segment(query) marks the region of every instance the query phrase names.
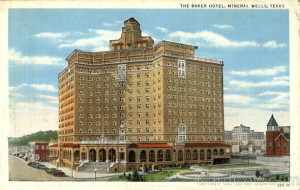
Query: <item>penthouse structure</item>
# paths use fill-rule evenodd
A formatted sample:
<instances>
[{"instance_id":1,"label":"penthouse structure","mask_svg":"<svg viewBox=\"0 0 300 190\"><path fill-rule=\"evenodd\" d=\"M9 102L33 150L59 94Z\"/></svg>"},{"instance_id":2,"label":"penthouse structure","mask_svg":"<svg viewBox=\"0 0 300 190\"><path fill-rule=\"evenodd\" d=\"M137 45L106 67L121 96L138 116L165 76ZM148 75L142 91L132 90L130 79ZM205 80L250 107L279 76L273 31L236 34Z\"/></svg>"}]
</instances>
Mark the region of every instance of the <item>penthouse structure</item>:
<instances>
[{"instance_id":1,"label":"penthouse structure","mask_svg":"<svg viewBox=\"0 0 300 190\"><path fill-rule=\"evenodd\" d=\"M154 45L153 39L149 36L143 36L137 19L131 18L124 22L120 39L110 41L110 51L90 52L75 50L67 57L68 65L59 75L59 143L50 147L50 156L53 164L77 169L86 168L94 161L100 167L103 162L109 163L106 168L108 172L129 170L135 168L144 170L172 166L199 164L223 163L229 160L231 152L230 146L224 143L223 73L223 61L195 57L196 46L166 41L162 41Z\"/></svg>"}]
</instances>

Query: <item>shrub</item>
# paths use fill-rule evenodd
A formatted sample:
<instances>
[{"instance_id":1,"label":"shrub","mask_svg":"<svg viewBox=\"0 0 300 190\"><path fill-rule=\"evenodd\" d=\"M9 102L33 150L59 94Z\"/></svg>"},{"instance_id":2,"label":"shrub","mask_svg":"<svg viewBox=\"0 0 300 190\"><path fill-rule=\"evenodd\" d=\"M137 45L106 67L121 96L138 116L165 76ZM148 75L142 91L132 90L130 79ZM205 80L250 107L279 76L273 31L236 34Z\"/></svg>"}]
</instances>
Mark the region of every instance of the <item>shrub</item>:
<instances>
[{"instance_id":1,"label":"shrub","mask_svg":"<svg viewBox=\"0 0 300 190\"><path fill-rule=\"evenodd\" d=\"M276 178L277 177L270 177L269 180L270 182L274 182L277 181Z\"/></svg>"}]
</instances>

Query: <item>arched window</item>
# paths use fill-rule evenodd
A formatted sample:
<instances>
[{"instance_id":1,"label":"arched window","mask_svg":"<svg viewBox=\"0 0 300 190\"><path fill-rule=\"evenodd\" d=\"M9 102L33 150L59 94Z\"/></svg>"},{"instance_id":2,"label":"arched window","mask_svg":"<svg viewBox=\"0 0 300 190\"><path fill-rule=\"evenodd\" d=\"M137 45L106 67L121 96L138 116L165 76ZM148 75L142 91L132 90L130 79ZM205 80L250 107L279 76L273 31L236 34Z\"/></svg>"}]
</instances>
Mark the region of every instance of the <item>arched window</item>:
<instances>
[{"instance_id":1,"label":"arched window","mask_svg":"<svg viewBox=\"0 0 300 190\"><path fill-rule=\"evenodd\" d=\"M129 153L129 162L135 162L135 153L132 149Z\"/></svg>"},{"instance_id":2,"label":"arched window","mask_svg":"<svg viewBox=\"0 0 300 190\"><path fill-rule=\"evenodd\" d=\"M149 162L155 162L155 154L153 150L152 149L149 153Z\"/></svg>"},{"instance_id":3,"label":"arched window","mask_svg":"<svg viewBox=\"0 0 300 190\"><path fill-rule=\"evenodd\" d=\"M183 154L182 150L179 150L178 153L178 161L183 161Z\"/></svg>"},{"instance_id":4,"label":"arched window","mask_svg":"<svg viewBox=\"0 0 300 190\"><path fill-rule=\"evenodd\" d=\"M146 151L144 150L142 150L140 154L140 162L146 162Z\"/></svg>"},{"instance_id":5,"label":"arched window","mask_svg":"<svg viewBox=\"0 0 300 190\"><path fill-rule=\"evenodd\" d=\"M195 150L193 150L193 160L198 160L198 152L195 148Z\"/></svg>"},{"instance_id":6,"label":"arched window","mask_svg":"<svg viewBox=\"0 0 300 190\"><path fill-rule=\"evenodd\" d=\"M207 151L207 159L211 159L211 150L209 148Z\"/></svg>"},{"instance_id":7,"label":"arched window","mask_svg":"<svg viewBox=\"0 0 300 190\"><path fill-rule=\"evenodd\" d=\"M190 150L186 150L186 160L191 160L191 154Z\"/></svg>"},{"instance_id":8,"label":"arched window","mask_svg":"<svg viewBox=\"0 0 300 190\"><path fill-rule=\"evenodd\" d=\"M163 151L161 150L159 150L157 154L157 161L163 161Z\"/></svg>"},{"instance_id":9,"label":"arched window","mask_svg":"<svg viewBox=\"0 0 300 190\"><path fill-rule=\"evenodd\" d=\"M218 154L217 149L214 149L213 151L213 155L217 155Z\"/></svg>"},{"instance_id":10,"label":"arched window","mask_svg":"<svg viewBox=\"0 0 300 190\"><path fill-rule=\"evenodd\" d=\"M204 160L205 158L205 154L203 149L201 149L200 152L200 160Z\"/></svg>"},{"instance_id":11,"label":"arched window","mask_svg":"<svg viewBox=\"0 0 300 190\"><path fill-rule=\"evenodd\" d=\"M220 155L224 155L224 150L222 149L220 149Z\"/></svg>"},{"instance_id":12,"label":"arched window","mask_svg":"<svg viewBox=\"0 0 300 190\"><path fill-rule=\"evenodd\" d=\"M166 153L165 157L165 161L171 161L171 151L170 150L166 150L166 151L165 155Z\"/></svg>"}]
</instances>

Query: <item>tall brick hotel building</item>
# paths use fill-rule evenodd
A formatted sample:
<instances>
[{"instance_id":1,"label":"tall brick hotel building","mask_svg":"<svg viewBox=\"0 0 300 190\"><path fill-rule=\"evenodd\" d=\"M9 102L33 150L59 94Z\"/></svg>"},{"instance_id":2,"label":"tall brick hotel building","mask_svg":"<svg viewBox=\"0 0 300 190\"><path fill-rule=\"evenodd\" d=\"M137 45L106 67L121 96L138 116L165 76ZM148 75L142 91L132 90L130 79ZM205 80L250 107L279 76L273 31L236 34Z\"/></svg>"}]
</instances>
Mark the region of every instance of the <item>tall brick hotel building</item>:
<instances>
[{"instance_id":1,"label":"tall brick hotel building","mask_svg":"<svg viewBox=\"0 0 300 190\"><path fill-rule=\"evenodd\" d=\"M110 40L110 51L90 52L75 50L67 57L68 65L59 75L59 143L50 147L50 163L79 170L90 167L103 167L109 172L130 170L134 168L150 170L176 166L223 163L228 162L231 154L231 146L224 143L223 73L223 61L195 57L194 52L198 47L195 46L167 41L162 41L154 45L153 39L149 36L142 36L140 25L136 19L130 18L123 23L121 37L117 40Z\"/></svg>"}]
</instances>

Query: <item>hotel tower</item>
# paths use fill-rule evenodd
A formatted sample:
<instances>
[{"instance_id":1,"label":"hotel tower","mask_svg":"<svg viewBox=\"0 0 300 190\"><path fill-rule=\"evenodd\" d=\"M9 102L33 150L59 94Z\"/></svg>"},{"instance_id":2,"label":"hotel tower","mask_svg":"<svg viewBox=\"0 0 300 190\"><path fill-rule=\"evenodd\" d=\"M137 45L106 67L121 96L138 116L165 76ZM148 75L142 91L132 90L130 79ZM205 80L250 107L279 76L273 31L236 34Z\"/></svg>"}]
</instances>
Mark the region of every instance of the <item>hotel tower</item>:
<instances>
[{"instance_id":1,"label":"hotel tower","mask_svg":"<svg viewBox=\"0 0 300 190\"><path fill-rule=\"evenodd\" d=\"M224 163L228 162L231 154L231 146L224 143L223 71L223 62L218 60L196 57L194 53L197 48L196 46L168 41L162 41L156 44L150 36L142 36L139 23L135 18L130 18L124 22L120 39L109 41L109 51L91 52L75 50L67 57L68 65L58 74L59 86L59 143L50 147L50 159L53 164L81 171L97 168L104 172L126 171L135 168L142 170L161 169L165 167L170 167Z\"/></svg>"}]
</instances>

